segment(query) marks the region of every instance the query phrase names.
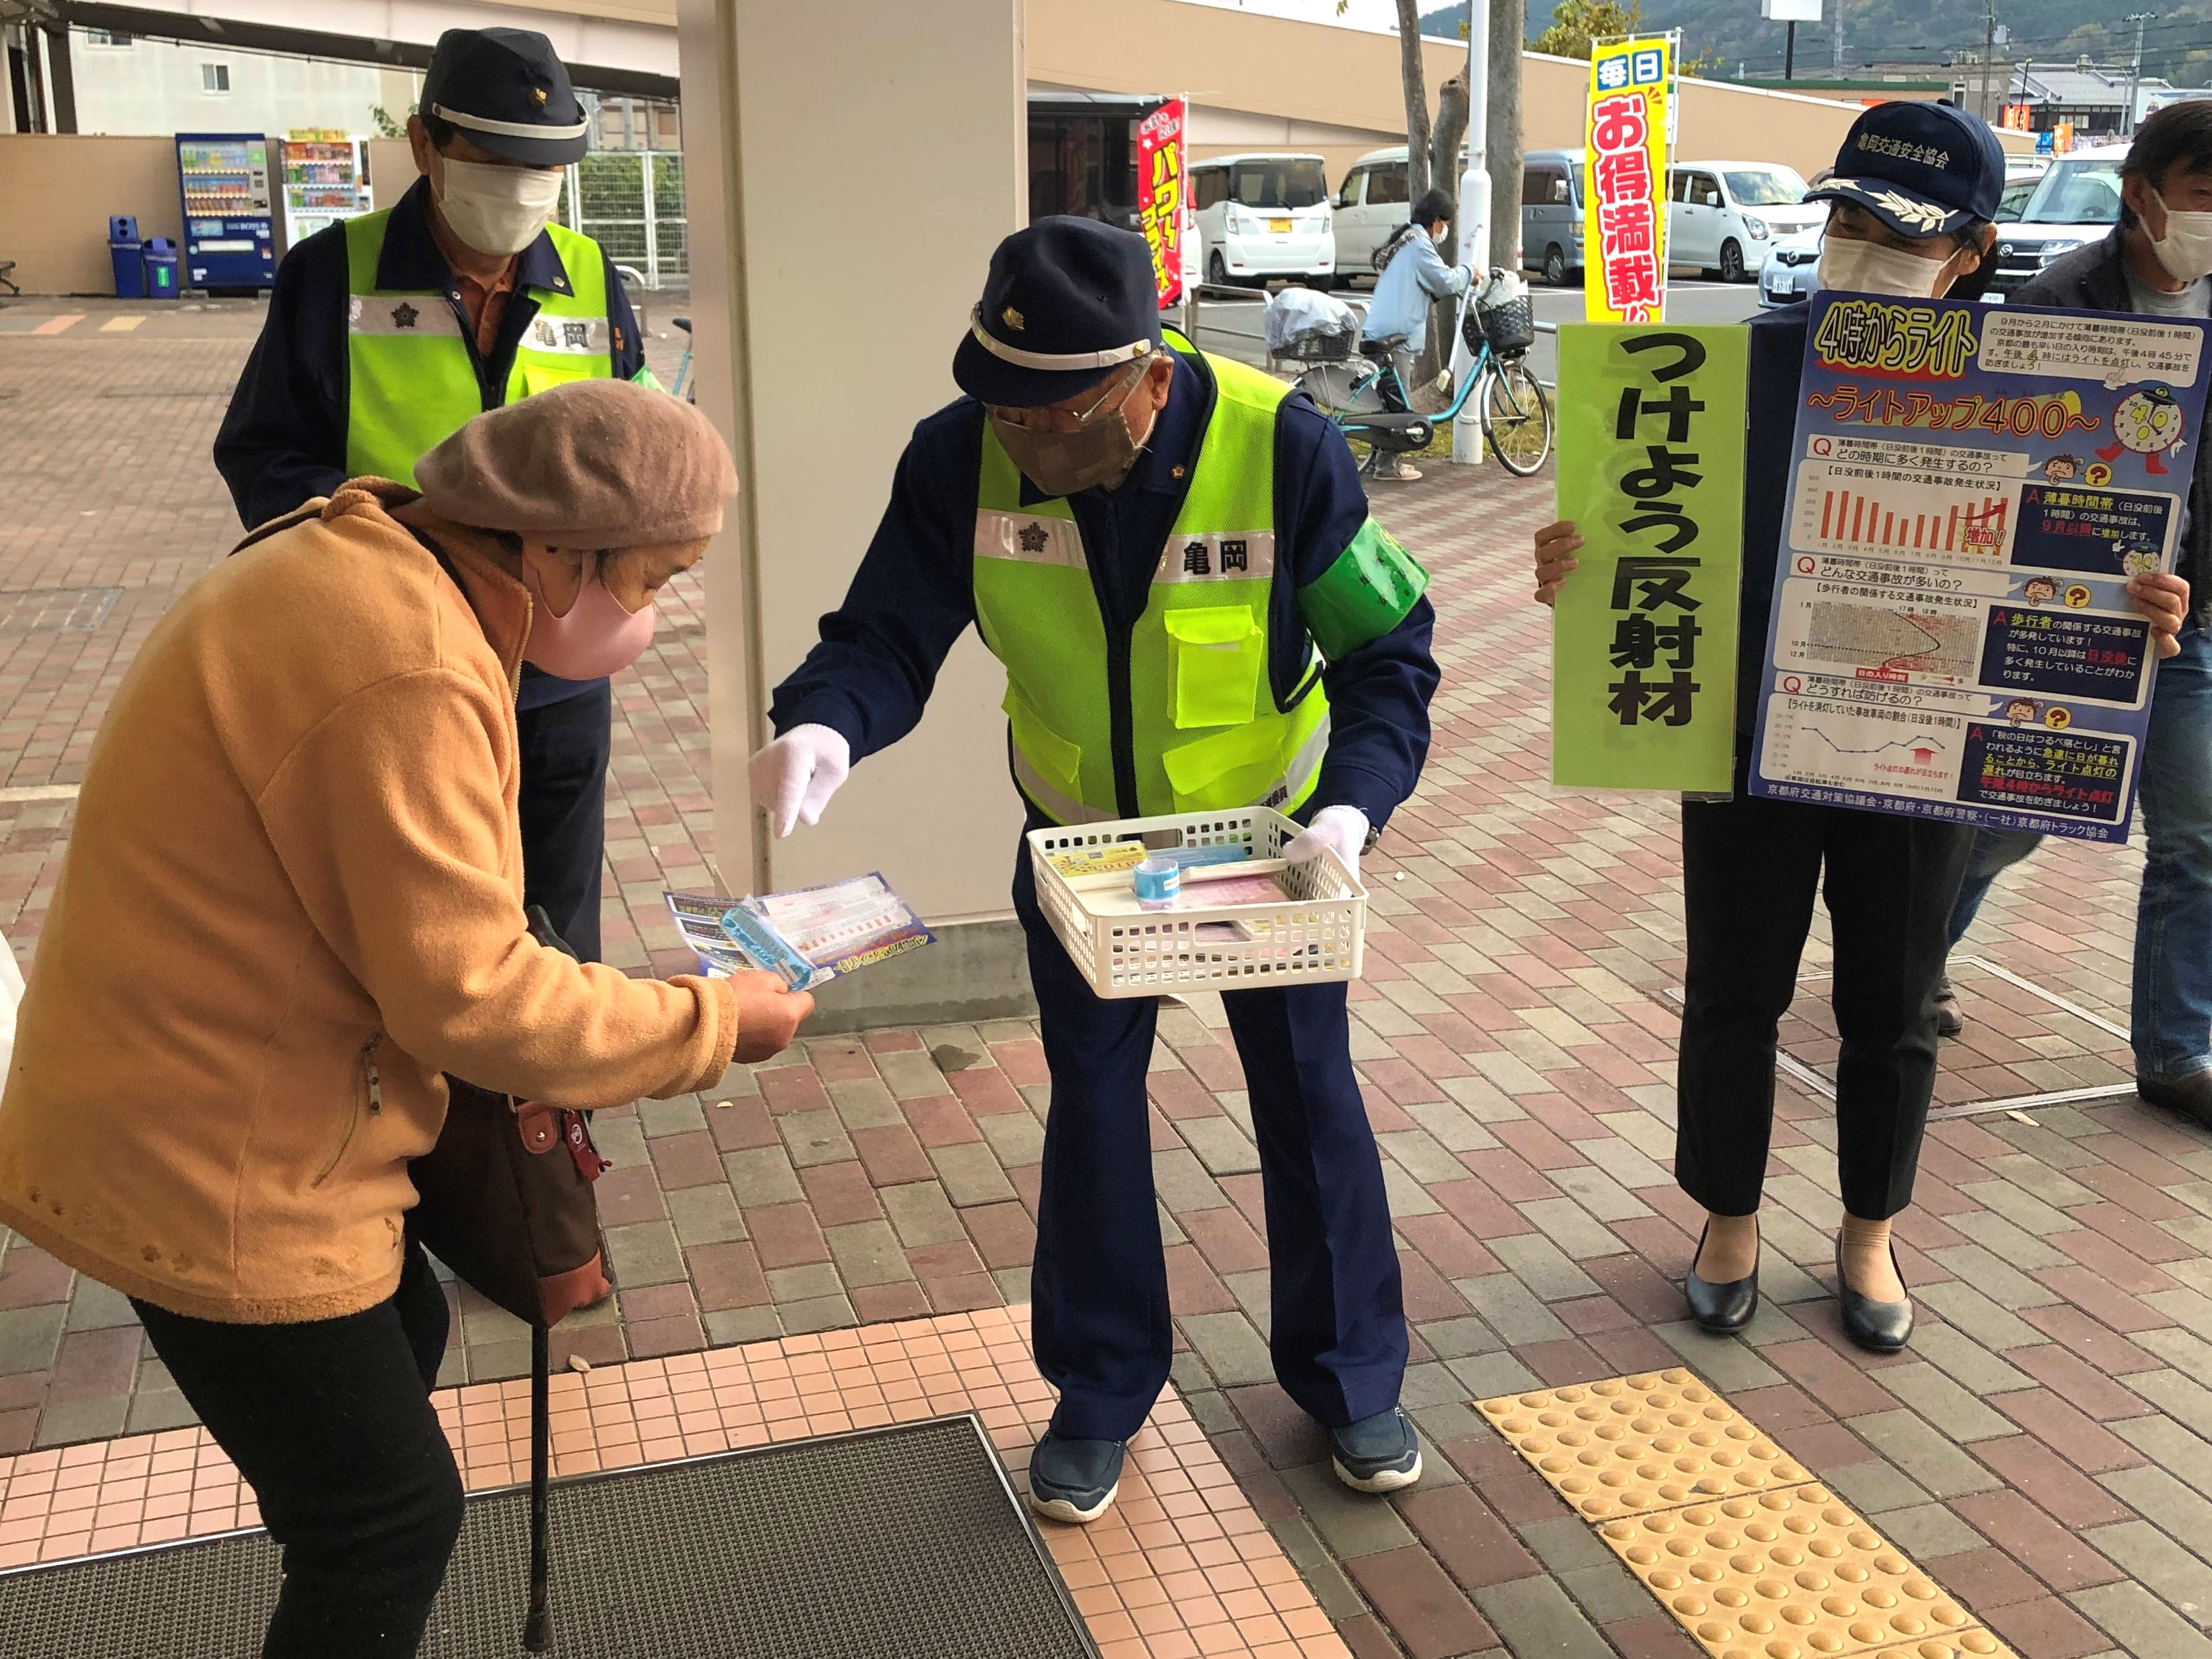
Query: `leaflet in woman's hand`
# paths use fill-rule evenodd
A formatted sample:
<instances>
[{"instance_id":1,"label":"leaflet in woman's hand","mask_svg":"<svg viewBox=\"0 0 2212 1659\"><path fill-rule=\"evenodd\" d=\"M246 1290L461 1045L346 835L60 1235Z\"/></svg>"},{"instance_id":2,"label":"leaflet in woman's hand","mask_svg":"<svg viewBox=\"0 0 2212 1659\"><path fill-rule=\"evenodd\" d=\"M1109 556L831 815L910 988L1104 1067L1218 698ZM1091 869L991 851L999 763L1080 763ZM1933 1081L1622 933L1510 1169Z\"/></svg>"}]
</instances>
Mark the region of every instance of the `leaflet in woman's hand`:
<instances>
[{"instance_id":1,"label":"leaflet in woman's hand","mask_svg":"<svg viewBox=\"0 0 2212 1659\"><path fill-rule=\"evenodd\" d=\"M878 872L845 881L782 893L733 899L712 894L664 894L678 929L710 975L757 969L777 973L794 989L810 989L837 976L933 942L933 935Z\"/></svg>"}]
</instances>

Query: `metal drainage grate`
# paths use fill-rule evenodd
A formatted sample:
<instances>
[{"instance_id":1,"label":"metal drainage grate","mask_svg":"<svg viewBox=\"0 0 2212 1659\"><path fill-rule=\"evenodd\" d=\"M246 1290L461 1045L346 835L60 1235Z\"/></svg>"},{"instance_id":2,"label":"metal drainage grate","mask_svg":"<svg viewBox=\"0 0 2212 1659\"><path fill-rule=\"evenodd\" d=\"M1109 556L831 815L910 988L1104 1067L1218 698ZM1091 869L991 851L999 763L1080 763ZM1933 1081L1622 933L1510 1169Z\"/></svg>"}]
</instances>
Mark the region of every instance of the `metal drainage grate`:
<instances>
[{"instance_id":1,"label":"metal drainage grate","mask_svg":"<svg viewBox=\"0 0 2212 1659\"><path fill-rule=\"evenodd\" d=\"M118 586L87 588L29 590L0 592L0 634L64 631L93 632L106 620L123 591Z\"/></svg>"},{"instance_id":2,"label":"metal drainage grate","mask_svg":"<svg viewBox=\"0 0 2212 1659\"><path fill-rule=\"evenodd\" d=\"M554 1653L595 1659L1097 1659L1097 1651L974 1416L963 1416L556 1482L552 1498ZM277 1549L258 1531L0 1575L0 1624L9 1659L231 1659L257 1651L279 1583ZM512 1489L472 1499L450 1573L421 1650L423 1659L514 1659L526 1599L527 1491Z\"/></svg>"}]
</instances>

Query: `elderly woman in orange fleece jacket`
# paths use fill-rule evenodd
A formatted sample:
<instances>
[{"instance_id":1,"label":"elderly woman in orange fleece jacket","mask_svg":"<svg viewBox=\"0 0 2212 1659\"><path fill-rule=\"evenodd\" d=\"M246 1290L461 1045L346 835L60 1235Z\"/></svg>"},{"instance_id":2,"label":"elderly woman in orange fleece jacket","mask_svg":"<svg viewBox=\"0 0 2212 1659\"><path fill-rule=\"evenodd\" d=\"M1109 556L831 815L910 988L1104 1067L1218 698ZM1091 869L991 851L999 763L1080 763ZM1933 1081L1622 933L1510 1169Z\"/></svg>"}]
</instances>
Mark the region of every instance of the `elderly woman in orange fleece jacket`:
<instances>
[{"instance_id":1,"label":"elderly woman in orange fleece jacket","mask_svg":"<svg viewBox=\"0 0 2212 1659\"><path fill-rule=\"evenodd\" d=\"M653 590L698 557L737 484L726 451L696 410L654 391L600 380L556 388L472 420L418 465L423 491L363 478L262 530L171 607L125 673L91 751L68 854L30 978L0 1114L0 1220L76 1268L128 1294L183 1394L253 1487L287 1570L265 1655L412 1655L460 1525L461 1484L428 1395L446 1345L447 1307L421 1249L406 1238L410 1162L434 1145L447 1104L442 1072L514 1095L581 1109L710 1088L732 1061L763 1060L787 1044L811 1003L771 975L641 981L534 943L523 915L514 693L524 659L592 658L605 673L644 648Z\"/></svg>"}]
</instances>

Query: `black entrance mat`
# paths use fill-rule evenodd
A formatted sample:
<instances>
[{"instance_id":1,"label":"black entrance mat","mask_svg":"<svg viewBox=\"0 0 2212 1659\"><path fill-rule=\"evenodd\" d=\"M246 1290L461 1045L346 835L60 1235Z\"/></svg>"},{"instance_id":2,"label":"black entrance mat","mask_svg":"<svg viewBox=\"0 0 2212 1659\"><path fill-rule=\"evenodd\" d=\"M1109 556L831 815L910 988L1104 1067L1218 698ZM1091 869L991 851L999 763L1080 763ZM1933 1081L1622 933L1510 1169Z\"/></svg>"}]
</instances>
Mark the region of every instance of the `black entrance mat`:
<instances>
[{"instance_id":1,"label":"black entrance mat","mask_svg":"<svg viewBox=\"0 0 2212 1659\"><path fill-rule=\"evenodd\" d=\"M552 1492L554 1654L586 1659L1096 1659L1096 1650L975 1418L963 1416L557 1482ZM278 1589L277 1549L257 1532L0 1575L0 1649L11 1659L252 1659ZM422 1651L426 1659L509 1659L518 1655L527 1580L527 1491L509 1490L475 1498Z\"/></svg>"}]
</instances>

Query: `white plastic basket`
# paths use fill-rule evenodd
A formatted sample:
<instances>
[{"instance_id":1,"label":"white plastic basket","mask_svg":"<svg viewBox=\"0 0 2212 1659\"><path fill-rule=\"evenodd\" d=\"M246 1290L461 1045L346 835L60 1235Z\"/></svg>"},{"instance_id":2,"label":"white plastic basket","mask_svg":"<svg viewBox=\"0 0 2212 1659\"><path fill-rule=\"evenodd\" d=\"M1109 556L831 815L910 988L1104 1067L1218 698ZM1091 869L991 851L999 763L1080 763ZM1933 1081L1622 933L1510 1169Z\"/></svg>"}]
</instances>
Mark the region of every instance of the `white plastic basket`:
<instances>
[{"instance_id":1,"label":"white plastic basket","mask_svg":"<svg viewBox=\"0 0 2212 1659\"><path fill-rule=\"evenodd\" d=\"M1361 973L1367 912L1367 891L1332 852L1288 867L1274 862L1301 827L1272 808L1255 806L1223 812L1162 816L1035 830L1027 835L1038 902L1058 937L1096 994L1103 998L1158 996L1194 988L1224 991L1356 979ZM1054 861L1072 854L1093 854L1130 841L1159 850L1180 847L1248 846L1250 861L1184 871L1182 904L1166 911L1138 909L1130 882L1104 875L1066 877ZM1277 872L1297 896L1268 902L1202 906L1210 871L1224 877Z\"/></svg>"}]
</instances>

